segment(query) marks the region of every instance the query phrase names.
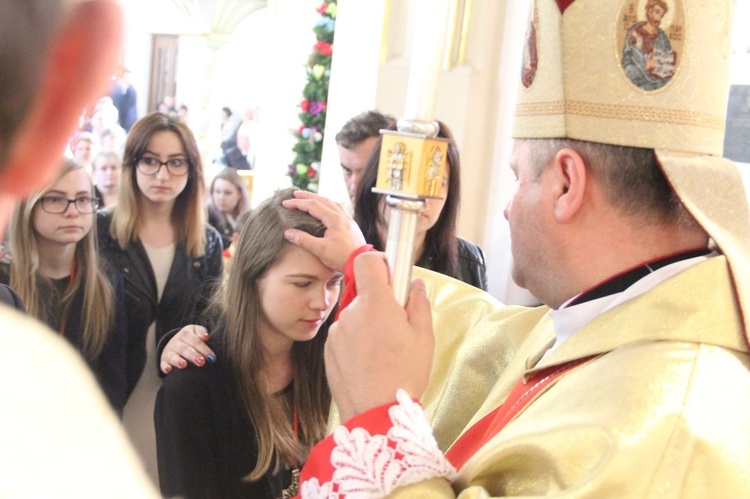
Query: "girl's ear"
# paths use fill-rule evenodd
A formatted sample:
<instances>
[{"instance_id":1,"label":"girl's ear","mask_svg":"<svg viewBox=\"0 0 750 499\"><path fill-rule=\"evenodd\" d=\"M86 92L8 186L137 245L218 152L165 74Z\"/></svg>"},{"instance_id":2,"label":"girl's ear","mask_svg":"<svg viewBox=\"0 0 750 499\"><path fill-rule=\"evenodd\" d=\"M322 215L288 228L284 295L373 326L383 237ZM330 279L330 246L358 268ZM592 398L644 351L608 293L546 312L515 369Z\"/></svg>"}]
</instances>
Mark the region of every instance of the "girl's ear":
<instances>
[{"instance_id":1,"label":"girl's ear","mask_svg":"<svg viewBox=\"0 0 750 499\"><path fill-rule=\"evenodd\" d=\"M123 34L123 22L121 10L116 0L94 0L83 2L77 2L70 6L53 42L45 63L37 96L11 147L8 161L4 168L0 185L0 192L6 196L22 196L48 181L59 165L59 160L83 110L109 91L110 79L115 73L120 56Z\"/></svg>"}]
</instances>

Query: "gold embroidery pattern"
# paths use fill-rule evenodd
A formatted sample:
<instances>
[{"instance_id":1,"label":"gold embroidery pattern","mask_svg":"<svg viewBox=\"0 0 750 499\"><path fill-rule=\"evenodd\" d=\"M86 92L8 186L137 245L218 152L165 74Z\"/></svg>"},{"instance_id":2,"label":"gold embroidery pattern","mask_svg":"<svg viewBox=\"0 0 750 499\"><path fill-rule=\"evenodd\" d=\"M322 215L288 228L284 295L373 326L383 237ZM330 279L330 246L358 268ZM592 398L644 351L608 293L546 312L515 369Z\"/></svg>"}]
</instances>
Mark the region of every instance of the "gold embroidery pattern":
<instances>
[{"instance_id":1,"label":"gold embroidery pattern","mask_svg":"<svg viewBox=\"0 0 750 499\"><path fill-rule=\"evenodd\" d=\"M715 129L720 131L724 131L724 121L718 116L681 110L660 108L631 106L574 101L560 102L521 103L517 105L515 115L518 117L531 116L571 114L609 119L616 119L632 121L640 121L686 125Z\"/></svg>"}]
</instances>

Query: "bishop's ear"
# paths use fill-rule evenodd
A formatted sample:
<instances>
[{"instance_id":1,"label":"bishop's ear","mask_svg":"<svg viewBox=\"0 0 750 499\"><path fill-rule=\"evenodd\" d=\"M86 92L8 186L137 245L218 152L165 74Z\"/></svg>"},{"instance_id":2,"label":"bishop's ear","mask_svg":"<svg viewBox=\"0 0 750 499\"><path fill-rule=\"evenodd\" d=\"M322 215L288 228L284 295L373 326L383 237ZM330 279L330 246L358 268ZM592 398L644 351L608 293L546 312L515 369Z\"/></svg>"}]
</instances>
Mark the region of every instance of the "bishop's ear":
<instances>
[{"instance_id":1,"label":"bishop's ear","mask_svg":"<svg viewBox=\"0 0 750 499\"><path fill-rule=\"evenodd\" d=\"M581 210L585 197L588 177L585 162L578 152L570 148L562 148L556 155L554 159L553 170L556 187L555 216L559 222L565 223L569 221Z\"/></svg>"},{"instance_id":2,"label":"bishop's ear","mask_svg":"<svg viewBox=\"0 0 750 499\"><path fill-rule=\"evenodd\" d=\"M82 110L91 106L100 97L109 91L110 77L114 75L120 58L123 34L123 21L121 9L116 0L89 0L73 3L67 8L50 50L46 55L46 61L35 101L25 118L11 146L8 161L3 170L1 186L4 195L22 196L48 181L59 165L59 159L76 126Z\"/></svg>"}]
</instances>

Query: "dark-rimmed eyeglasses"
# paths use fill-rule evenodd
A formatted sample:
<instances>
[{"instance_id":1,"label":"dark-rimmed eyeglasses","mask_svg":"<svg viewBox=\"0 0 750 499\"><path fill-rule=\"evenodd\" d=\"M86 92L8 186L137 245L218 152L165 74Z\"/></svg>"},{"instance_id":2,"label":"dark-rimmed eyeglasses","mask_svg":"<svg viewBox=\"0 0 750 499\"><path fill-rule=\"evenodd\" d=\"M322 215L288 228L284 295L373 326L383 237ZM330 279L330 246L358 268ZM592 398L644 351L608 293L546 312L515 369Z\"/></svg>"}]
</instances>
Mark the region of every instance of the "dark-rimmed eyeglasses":
<instances>
[{"instance_id":1,"label":"dark-rimmed eyeglasses","mask_svg":"<svg viewBox=\"0 0 750 499\"><path fill-rule=\"evenodd\" d=\"M146 156L141 158L137 162L137 169L142 173L146 175L156 175L164 165L171 176L182 176L188 173L189 169L189 161L185 158L172 158L164 162L154 157L150 157Z\"/></svg>"},{"instance_id":2,"label":"dark-rimmed eyeglasses","mask_svg":"<svg viewBox=\"0 0 750 499\"><path fill-rule=\"evenodd\" d=\"M87 196L82 196L71 200L61 196L44 196L39 199L42 210L48 213L55 214L61 214L66 212L70 204L74 205L77 211L81 214L90 214L95 212L99 205L99 199Z\"/></svg>"}]
</instances>

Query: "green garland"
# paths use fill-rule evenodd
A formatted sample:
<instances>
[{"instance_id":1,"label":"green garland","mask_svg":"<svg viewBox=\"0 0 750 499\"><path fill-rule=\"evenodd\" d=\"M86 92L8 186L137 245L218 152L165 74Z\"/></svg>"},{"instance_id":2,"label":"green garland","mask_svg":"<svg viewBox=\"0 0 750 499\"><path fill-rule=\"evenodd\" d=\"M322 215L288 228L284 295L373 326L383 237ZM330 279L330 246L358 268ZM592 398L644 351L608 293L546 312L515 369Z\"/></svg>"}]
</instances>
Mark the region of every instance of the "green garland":
<instances>
[{"instance_id":1,"label":"green garland","mask_svg":"<svg viewBox=\"0 0 750 499\"><path fill-rule=\"evenodd\" d=\"M325 125L330 73L337 6L337 0L329 0L321 4L316 11L322 16L313 28L317 41L306 66L307 82L303 90L303 99L299 105L301 111L298 115L302 124L294 134L298 141L291 150L296 154L293 163L289 166L288 173L294 186L301 189L315 192L317 188Z\"/></svg>"}]
</instances>

